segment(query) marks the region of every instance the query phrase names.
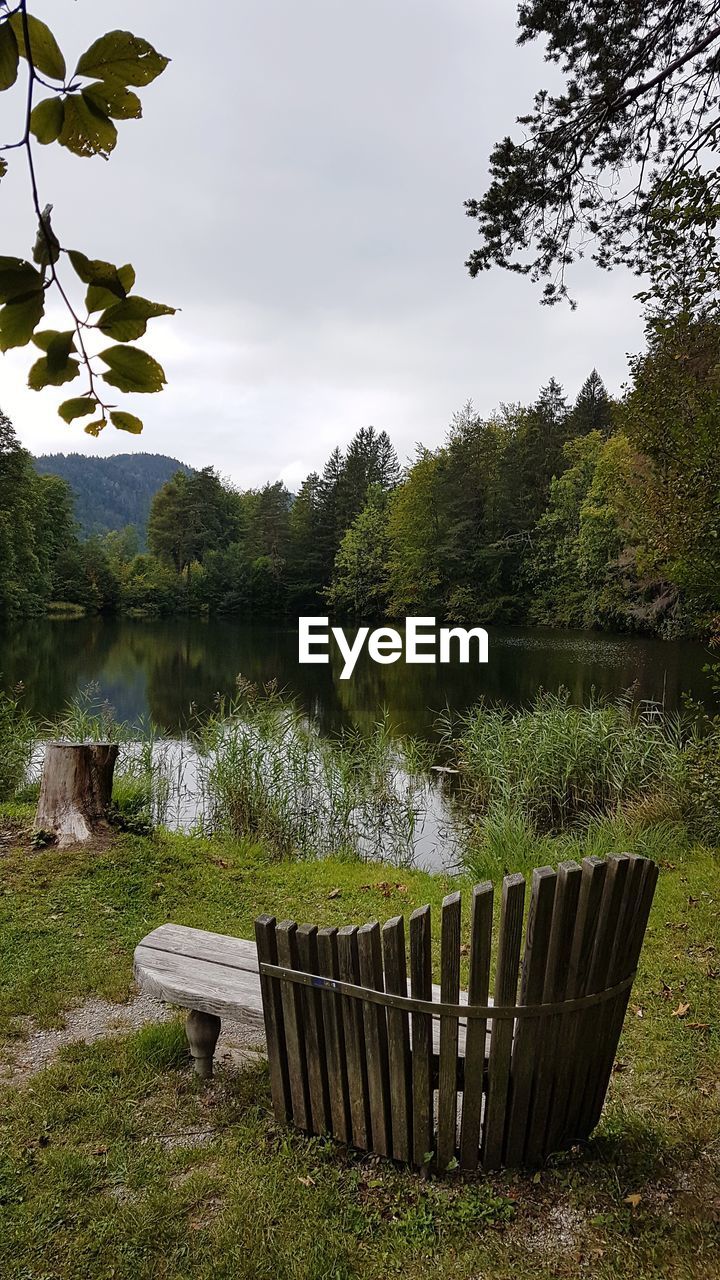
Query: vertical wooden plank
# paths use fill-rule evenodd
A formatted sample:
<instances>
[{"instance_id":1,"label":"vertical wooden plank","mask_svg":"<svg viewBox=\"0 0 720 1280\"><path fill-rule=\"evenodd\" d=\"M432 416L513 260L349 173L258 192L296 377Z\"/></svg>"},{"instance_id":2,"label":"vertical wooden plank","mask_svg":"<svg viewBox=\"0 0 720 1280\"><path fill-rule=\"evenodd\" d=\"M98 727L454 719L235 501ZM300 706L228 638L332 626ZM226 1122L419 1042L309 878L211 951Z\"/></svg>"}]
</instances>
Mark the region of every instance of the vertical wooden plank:
<instances>
[{"instance_id":1,"label":"vertical wooden plank","mask_svg":"<svg viewBox=\"0 0 720 1280\"><path fill-rule=\"evenodd\" d=\"M552 924L548 948L548 955L542 999L544 1003L555 1003L565 999L567 979L578 904L582 871L577 863L570 861L559 864ZM534 1094L528 1122L525 1163L530 1166L538 1164L546 1157L545 1140L555 1084L557 1066L558 1038L562 1016L554 1015L548 1019L538 1053Z\"/></svg>"},{"instance_id":2,"label":"vertical wooden plank","mask_svg":"<svg viewBox=\"0 0 720 1280\"><path fill-rule=\"evenodd\" d=\"M420 1168L425 1168L427 1155L434 1149L433 1035L431 1014L413 1012L412 1017L412 1093L413 1115L413 1162ZM415 999L432 1000L431 912L428 904L414 911L410 918L410 970L411 994Z\"/></svg>"},{"instance_id":3,"label":"vertical wooden plank","mask_svg":"<svg viewBox=\"0 0 720 1280\"><path fill-rule=\"evenodd\" d=\"M486 1039L487 1021L483 1018L467 1018L460 1149L460 1163L463 1169L473 1170L477 1168L479 1156L480 1129L485 1073ZM474 887L471 907L468 1005L486 1006L488 1002L492 932L493 884L488 881Z\"/></svg>"},{"instance_id":4,"label":"vertical wooden plank","mask_svg":"<svg viewBox=\"0 0 720 1280\"><path fill-rule=\"evenodd\" d=\"M569 1000L586 994L593 947L607 870L606 860L592 856L583 860L579 895L564 997ZM563 1140L572 1084L574 1076L580 1013L574 1012L559 1015L555 1080L546 1138L546 1152L558 1150Z\"/></svg>"},{"instance_id":5,"label":"vertical wooden plank","mask_svg":"<svg viewBox=\"0 0 720 1280\"><path fill-rule=\"evenodd\" d=\"M599 913L587 986L588 995L606 989L610 960L613 949L630 862L627 854L610 857L607 861L607 872ZM600 1048L596 1038L602 1006L592 1006L581 1011L579 1016L575 1056L575 1074L571 1088L566 1125L565 1141L572 1143L587 1138L586 1120L583 1110L583 1100L588 1088L592 1089L597 1077Z\"/></svg>"},{"instance_id":6,"label":"vertical wooden plank","mask_svg":"<svg viewBox=\"0 0 720 1280\"><path fill-rule=\"evenodd\" d=\"M349 1099L343 1021L342 998L329 991L321 993L328 1077L329 1100L333 1135L343 1143L351 1142L351 1132L349 1112ZM318 958L318 973L330 978L339 978L337 928L325 928L319 930L317 936Z\"/></svg>"},{"instance_id":7,"label":"vertical wooden plank","mask_svg":"<svg viewBox=\"0 0 720 1280\"><path fill-rule=\"evenodd\" d=\"M300 986L294 982L281 982L283 1014L287 1052L287 1059L293 1122L300 1128L311 1131L311 1117L306 1069L303 1006ZM286 968L298 970L297 922L287 920L279 923L276 929L278 963Z\"/></svg>"},{"instance_id":8,"label":"vertical wooden plank","mask_svg":"<svg viewBox=\"0 0 720 1280\"><path fill-rule=\"evenodd\" d=\"M342 1000L343 1026L345 1047L352 1140L353 1145L368 1151L372 1146L365 1046L363 1007L361 999L345 996ZM360 984L360 975L358 951L358 930L356 926L346 926L339 929L337 938L339 974L342 981L354 984Z\"/></svg>"},{"instance_id":9,"label":"vertical wooden plank","mask_svg":"<svg viewBox=\"0 0 720 1280\"><path fill-rule=\"evenodd\" d=\"M411 1157L412 1143L411 1061L408 1013L404 1010L387 1008L392 1144L393 1158L409 1163ZM387 921L383 927L382 936L386 992L407 997L407 972L403 916L397 916Z\"/></svg>"},{"instance_id":10,"label":"vertical wooden plank","mask_svg":"<svg viewBox=\"0 0 720 1280\"><path fill-rule=\"evenodd\" d=\"M524 1163L528 1121L532 1098L538 1054L546 1033L545 1022L535 1018L518 1020L512 1046L508 1116L505 1144L504 1163L509 1167L516 1167ZM555 897L557 874L550 866L544 866L533 871L531 897L527 918L525 947L523 959L519 999L519 1005L530 1005L542 1002Z\"/></svg>"},{"instance_id":11,"label":"vertical wooden plank","mask_svg":"<svg viewBox=\"0 0 720 1280\"><path fill-rule=\"evenodd\" d=\"M455 1016L440 1016L437 1161L439 1170L444 1170L456 1155L457 1137L458 1022ZM461 895L456 892L445 897L442 904L441 927L441 972L440 976L441 998L443 1002L455 1003L459 1001L460 971Z\"/></svg>"},{"instance_id":12,"label":"vertical wooden plank","mask_svg":"<svg viewBox=\"0 0 720 1280\"><path fill-rule=\"evenodd\" d=\"M388 1156L392 1153L388 1053L386 1013L384 1007L370 1002L363 1002L363 1009L368 1086L372 1135L372 1149L379 1154ZM358 931L358 947L360 967L360 979L363 986L383 991L383 975L380 927L376 921L360 927Z\"/></svg>"},{"instance_id":13,"label":"vertical wooden plank","mask_svg":"<svg viewBox=\"0 0 720 1280\"><path fill-rule=\"evenodd\" d=\"M628 908L621 930L624 945L613 961L613 984L632 974L637 966L651 908L658 876L658 866L649 860L637 858L635 872L631 877L626 892ZM588 1132L592 1131L600 1117L631 992L629 988L606 1006L605 1021L601 1031L604 1049L605 1059L599 1068L594 1097L590 1105L588 1124ZM643 864L638 872L637 863Z\"/></svg>"},{"instance_id":14,"label":"vertical wooden plank","mask_svg":"<svg viewBox=\"0 0 720 1280\"><path fill-rule=\"evenodd\" d=\"M320 990L303 985L301 989L304 1010L306 1062L313 1131L319 1134L330 1132L331 1124L323 1023ZM296 936L300 969L308 973L318 973L317 942L317 926L305 924L298 927Z\"/></svg>"},{"instance_id":15,"label":"vertical wooden plank","mask_svg":"<svg viewBox=\"0 0 720 1280\"><path fill-rule=\"evenodd\" d=\"M488 1071L488 1094L482 1140L482 1163L486 1171L499 1168L502 1160L509 1079L509 1071L514 1028L512 1019L493 1020ZM494 1004L499 1005L514 1005L516 1000L525 891L525 879L520 873L504 877L503 884L497 967L494 990Z\"/></svg>"},{"instance_id":16,"label":"vertical wooden plank","mask_svg":"<svg viewBox=\"0 0 720 1280\"><path fill-rule=\"evenodd\" d=\"M292 1113L287 1052L282 1005L281 984L279 980L261 974L260 979L269 1066L271 1093L275 1118L286 1124ZM255 932L258 961L274 965L278 963L276 935L276 920L274 916L263 915L255 919Z\"/></svg>"}]
</instances>

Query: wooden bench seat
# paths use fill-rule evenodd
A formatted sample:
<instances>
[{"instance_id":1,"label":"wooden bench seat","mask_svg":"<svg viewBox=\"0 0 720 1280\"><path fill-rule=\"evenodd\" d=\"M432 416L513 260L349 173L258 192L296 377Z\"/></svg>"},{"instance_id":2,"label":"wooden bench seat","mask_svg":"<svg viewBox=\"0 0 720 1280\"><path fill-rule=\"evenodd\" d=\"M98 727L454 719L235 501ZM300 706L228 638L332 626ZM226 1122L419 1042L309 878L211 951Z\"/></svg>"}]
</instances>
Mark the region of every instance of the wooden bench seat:
<instances>
[{"instance_id":1,"label":"wooden bench seat","mask_svg":"<svg viewBox=\"0 0 720 1280\"><path fill-rule=\"evenodd\" d=\"M159 927L143 938L135 950L134 973L137 984L145 994L192 1011L187 1023L187 1034L196 1072L205 1077L212 1075L212 1061L223 1018L242 1022L257 1032L259 1044L266 1041L256 942L169 923ZM460 1019L458 1057L464 1056L466 1024ZM439 1054L440 1020L436 1017L433 1021L434 1052ZM433 985L433 999L440 1000L440 987ZM460 992L460 1003L467 1003L467 992Z\"/></svg>"}]
</instances>

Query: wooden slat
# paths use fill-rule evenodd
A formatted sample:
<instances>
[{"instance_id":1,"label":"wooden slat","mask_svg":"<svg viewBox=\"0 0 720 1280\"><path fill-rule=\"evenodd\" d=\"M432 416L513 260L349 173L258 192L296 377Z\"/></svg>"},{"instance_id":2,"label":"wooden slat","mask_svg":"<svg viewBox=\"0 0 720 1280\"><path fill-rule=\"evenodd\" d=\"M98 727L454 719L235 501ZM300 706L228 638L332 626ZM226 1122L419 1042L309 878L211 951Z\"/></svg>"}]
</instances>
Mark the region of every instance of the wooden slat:
<instances>
[{"instance_id":1,"label":"wooden slat","mask_svg":"<svg viewBox=\"0 0 720 1280\"><path fill-rule=\"evenodd\" d=\"M610 959L612 954L630 862L628 854L608 857L606 878L599 913L588 982L588 993L599 992L607 988ZM583 1110L583 1099L588 1089L592 1090L598 1077L600 1047L597 1037L602 1010L601 1006L594 1006L580 1012L575 1053L575 1072L570 1095L565 1135L565 1141L570 1144L583 1140L588 1136Z\"/></svg>"},{"instance_id":2,"label":"wooden slat","mask_svg":"<svg viewBox=\"0 0 720 1280\"><path fill-rule=\"evenodd\" d=\"M140 942L138 949L155 950L196 959L203 962L222 964L258 973L257 947L253 941L184 926L167 923L155 929Z\"/></svg>"},{"instance_id":3,"label":"wooden slat","mask_svg":"<svg viewBox=\"0 0 720 1280\"><path fill-rule=\"evenodd\" d=\"M512 1047L509 1102L505 1143L504 1162L507 1166L517 1167L523 1163L527 1136L527 1129L538 1057L546 1031L545 1020L533 1019L518 1020ZM544 989L557 877L556 873L549 865L533 870L531 896L527 918L525 947L523 959L519 999L520 1006L541 1003Z\"/></svg>"},{"instance_id":4,"label":"wooden slat","mask_svg":"<svg viewBox=\"0 0 720 1280\"><path fill-rule=\"evenodd\" d=\"M412 1138L411 1062L408 1014L405 1010L387 1008L387 1022L392 1130L392 1152L395 1159L407 1162L411 1160ZM407 995L407 972L403 916L397 916L387 921L383 927L382 936L386 991L403 996Z\"/></svg>"},{"instance_id":5,"label":"wooden slat","mask_svg":"<svg viewBox=\"0 0 720 1280\"><path fill-rule=\"evenodd\" d=\"M426 1168L426 1159L434 1148L433 1033L433 1018L428 1014L412 1013L412 1089L413 1111L413 1161L420 1168ZM410 975L411 993L414 998L428 1000L432 998L431 912L429 905L414 911L410 918Z\"/></svg>"},{"instance_id":6,"label":"wooden slat","mask_svg":"<svg viewBox=\"0 0 720 1280\"><path fill-rule=\"evenodd\" d=\"M570 957L575 926L582 872L580 866L574 862L563 862L559 866L543 993L543 1003L554 1003L565 999ZM546 1157L545 1143L557 1072L558 1038L562 1019L558 1014L547 1019L544 1035L537 1049L537 1062L534 1095L528 1122L525 1163L530 1166L538 1164Z\"/></svg>"},{"instance_id":7,"label":"wooden slat","mask_svg":"<svg viewBox=\"0 0 720 1280\"><path fill-rule=\"evenodd\" d=\"M438 1097L438 1127L437 1154L438 1168L443 1171L455 1157L457 1141L458 1025L458 1018L441 1016ZM455 1004L459 1000L460 977L461 895L456 892L445 897L442 904L441 927L441 1000Z\"/></svg>"},{"instance_id":8,"label":"wooden slat","mask_svg":"<svg viewBox=\"0 0 720 1280\"><path fill-rule=\"evenodd\" d=\"M313 1130L317 1135L331 1131L331 1120L321 992L315 988L303 985L302 992L305 1026L305 1044L308 1082ZM305 924L298 927L297 936L299 967L307 973L318 973L317 936L317 926Z\"/></svg>"},{"instance_id":9,"label":"wooden slat","mask_svg":"<svg viewBox=\"0 0 720 1280\"><path fill-rule=\"evenodd\" d=\"M352 1140L353 1145L361 1149L370 1150L372 1143L365 1043L363 1007L359 999L341 996ZM339 972L341 980L355 984L361 983L358 952L358 927L346 926L339 929L337 938Z\"/></svg>"},{"instance_id":10,"label":"wooden slat","mask_svg":"<svg viewBox=\"0 0 720 1280\"><path fill-rule=\"evenodd\" d=\"M343 1021L342 998L327 990L321 994L328 1075L328 1088L333 1135L344 1144L351 1141L348 1086ZM318 958L318 972L326 977L339 978L337 931L334 927L319 930L317 936Z\"/></svg>"},{"instance_id":11,"label":"wooden slat","mask_svg":"<svg viewBox=\"0 0 720 1280\"><path fill-rule=\"evenodd\" d=\"M504 1019L493 1022L488 1072L488 1093L482 1139L482 1162L485 1170L499 1169L502 1160L509 1079L509 1071L514 1027L511 1020ZM516 1001L525 890L525 880L520 873L504 877L503 881L501 914L494 995L495 1005L513 1005Z\"/></svg>"},{"instance_id":12,"label":"wooden slat","mask_svg":"<svg viewBox=\"0 0 720 1280\"><path fill-rule=\"evenodd\" d=\"M283 1015L281 985L278 979L262 976L260 980L262 994L272 1100L275 1118L285 1124L290 1118L292 1111ZM274 916L263 915L255 919L255 930L258 959L266 963L277 965L276 921Z\"/></svg>"},{"instance_id":13,"label":"wooden slat","mask_svg":"<svg viewBox=\"0 0 720 1280\"><path fill-rule=\"evenodd\" d=\"M587 994L592 954L608 865L605 860L592 856L583 860L578 905L566 982L565 999L571 999ZM561 1014L557 1037L557 1063L551 1111L548 1121L546 1148L548 1152L558 1150L563 1140L575 1070L577 1043L581 1013Z\"/></svg>"},{"instance_id":14,"label":"wooden slat","mask_svg":"<svg viewBox=\"0 0 720 1280\"><path fill-rule=\"evenodd\" d=\"M312 1128L305 1052L302 989L297 983L281 982L283 1015L287 1050L287 1058L293 1121L299 1127L308 1131ZM278 963L287 968L298 969L297 924L293 921L282 921L277 925L276 932Z\"/></svg>"},{"instance_id":15,"label":"wooden slat","mask_svg":"<svg viewBox=\"0 0 720 1280\"><path fill-rule=\"evenodd\" d=\"M486 1020L477 1018L469 1020L466 1039L460 1149L460 1164L464 1169L473 1170L477 1168L479 1155L480 1128L484 1090L486 1049ZM474 887L471 907L468 1003L483 1006L488 1002L492 931L493 887L490 881Z\"/></svg>"},{"instance_id":16,"label":"wooden slat","mask_svg":"<svg viewBox=\"0 0 720 1280\"><path fill-rule=\"evenodd\" d=\"M138 984L146 993L173 1004L226 1018L240 1019L257 1032L259 1042L264 1038L264 1018L259 973L229 969L221 965L204 963L196 959L138 947L135 952L134 971Z\"/></svg>"},{"instance_id":17,"label":"wooden slat","mask_svg":"<svg viewBox=\"0 0 720 1280\"><path fill-rule=\"evenodd\" d=\"M363 1001L363 1010L368 1083L372 1136L372 1149L380 1155L391 1155L392 1149L386 1012L384 1007ZM380 926L376 921L360 927L358 931L358 944L361 985L383 991L382 952Z\"/></svg>"},{"instance_id":18,"label":"wooden slat","mask_svg":"<svg viewBox=\"0 0 720 1280\"><path fill-rule=\"evenodd\" d=\"M658 868L652 861L638 858L636 863L643 863L639 879L637 870L627 893L636 895L635 901L628 899L629 913L623 924L624 947L615 960L613 972L619 974L618 981L634 972L637 966L651 908L658 876ZM607 1017L603 1031L605 1060L599 1070L594 1097L591 1102L588 1123L590 1133L599 1120L631 992L629 988L607 1007Z\"/></svg>"}]
</instances>

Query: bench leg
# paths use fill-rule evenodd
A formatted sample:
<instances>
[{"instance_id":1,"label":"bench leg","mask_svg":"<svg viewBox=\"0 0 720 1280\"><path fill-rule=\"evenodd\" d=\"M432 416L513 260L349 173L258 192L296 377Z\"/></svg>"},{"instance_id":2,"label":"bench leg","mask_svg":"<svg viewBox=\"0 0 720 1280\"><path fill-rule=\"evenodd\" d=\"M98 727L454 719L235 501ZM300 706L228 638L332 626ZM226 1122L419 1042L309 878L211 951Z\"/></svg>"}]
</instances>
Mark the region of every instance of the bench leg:
<instances>
[{"instance_id":1,"label":"bench leg","mask_svg":"<svg viewBox=\"0 0 720 1280\"><path fill-rule=\"evenodd\" d=\"M195 1073L202 1078L211 1078L213 1074L213 1057L221 1026L221 1020L218 1016L195 1010L191 1010L187 1018L185 1027L186 1035L193 1060Z\"/></svg>"}]
</instances>

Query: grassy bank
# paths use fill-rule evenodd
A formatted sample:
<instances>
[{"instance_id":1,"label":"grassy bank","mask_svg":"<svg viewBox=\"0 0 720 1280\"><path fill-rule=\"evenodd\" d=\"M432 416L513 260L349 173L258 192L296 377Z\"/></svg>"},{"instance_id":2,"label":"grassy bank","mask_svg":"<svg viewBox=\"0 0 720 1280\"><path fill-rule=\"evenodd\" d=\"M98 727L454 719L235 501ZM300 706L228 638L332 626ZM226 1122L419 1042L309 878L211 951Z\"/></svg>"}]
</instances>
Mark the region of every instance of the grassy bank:
<instances>
[{"instance_id":1,"label":"grassy bank","mask_svg":"<svg viewBox=\"0 0 720 1280\"><path fill-rule=\"evenodd\" d=\"M718 910L718 863L708 850L668 848L608 1105L590 1148L556 1159L541 1174L427 1182L386 1163L278 1129L271 1116L265 1068L221 1072L209 1090L197 1086L188 1069L180 1021L119 1040L65 1048L58 1062L22 1087L0 1090L0 1272L24 1280L185 1280L189 1276L324 1280L486 1276L543 1280L550 1275L704 1280L716 1274L720 1097ZM118 835L102 847L84 851L33 850L17 829L31 814L16 807L0 838L0 1036L10 1051L29 1014L42 1026L58 1025L71 1001L98 994L120 1000L130 993L132 949L141 935L166 919L249 936L255 914L266 910L325 925L381 919L429 901L437 908L450 879L343 861L279 863L259 845L232 839Z\"/></svg>"}]
</instances>

